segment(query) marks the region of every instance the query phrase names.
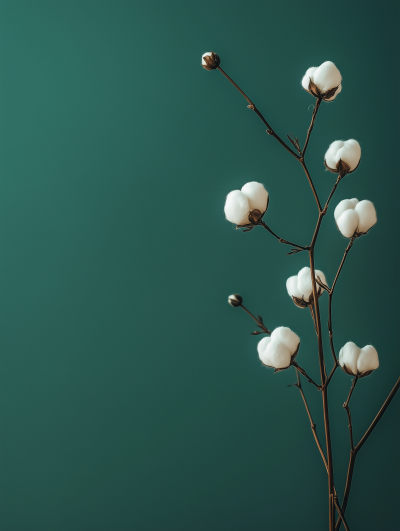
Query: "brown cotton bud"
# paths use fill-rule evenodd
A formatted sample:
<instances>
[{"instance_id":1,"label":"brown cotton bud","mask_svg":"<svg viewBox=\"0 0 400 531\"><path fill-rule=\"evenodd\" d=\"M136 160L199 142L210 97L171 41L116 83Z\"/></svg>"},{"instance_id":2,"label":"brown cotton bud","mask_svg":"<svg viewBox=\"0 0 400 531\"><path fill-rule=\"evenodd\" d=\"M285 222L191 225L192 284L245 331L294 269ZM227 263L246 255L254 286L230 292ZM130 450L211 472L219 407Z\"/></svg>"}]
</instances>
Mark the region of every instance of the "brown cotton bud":
<instances>
[{"instance_id":1,"label":"brown cotton bud","mask_svg":"<svg viewBox=\"0 0 400 531\"><path fill-rule=\"evenodd\" d=\"M207 70L213 70L218 68L220 64L220 58L218 55L211 51L206 53L202 55L202 66Z\"/></svg>"},{"instance_id":2,"label":"brown cotton bud","mask_svg":"<svg viewBox=\"0 0 400 531\"><path fill-rule=\"evenodd\" d=\"M231 306L236 307L242 306L241 305L244 299L238 294L233 294L228 297L228 302Z\"/></svg>"}]
</instances>

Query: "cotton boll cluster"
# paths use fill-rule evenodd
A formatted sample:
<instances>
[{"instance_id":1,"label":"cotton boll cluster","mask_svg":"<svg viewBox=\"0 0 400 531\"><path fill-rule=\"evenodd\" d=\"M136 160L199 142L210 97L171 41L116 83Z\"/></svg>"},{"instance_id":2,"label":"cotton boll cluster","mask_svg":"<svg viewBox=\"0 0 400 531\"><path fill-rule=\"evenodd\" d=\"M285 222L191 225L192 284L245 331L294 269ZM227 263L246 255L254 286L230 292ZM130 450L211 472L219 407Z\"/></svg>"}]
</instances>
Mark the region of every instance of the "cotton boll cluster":
<instances>
[{"instance_id":1,"label":"cotton boll cluster","mask_svg":"<svg viewBox=\"0 0 400 531\"><path fill-rule=\"evenodd\" d=\"M299 337L287 327L278 327L272 332L270 337L263 338L258 344L257 348L260 359L264 365L277 369L283 369L289 367L296 356L298 352L300 341Z\"/></svg>"},{"instance_id":2,"label":"cotton boll cluster","mask_svg":"<svg viewBox=\"0 0 400 531\"><path fill-rule=\"evenodd\" d=\"M213 52L208 52L202 55L202 67L206 69L207 70L213 70L217 68L220 64L220 59L218 55Z\"/></svg>"},{"instance_id":3,"label":"cotton boll cluster","mask_svg":"<svg viewBox=\"0 0 400 531\"><path fill-rule=\"evenodd\" d=\"M339 353L339 363L345 373L362 378L372 373L371 372L379 367L379 360L377 351L372 345L368 345L360 349L354 342L347 342L342 348Z\"/></svg>"},{"instance_id":4,"label":"cotton boll cluster","mask_svg":"<svg viewBox=\"0 0 400 531\"><path fill-rule=\"evenodd\" d=\"M359 201L355 198L342 200L337 206L334 212L334 216L338 229L345 237L350 238L354 236L360 236L367 233L372 226L376 224L377 220L376 210L372 202L367 200Z\"/></svg>"},{"instance_id":5,"label":"cotton boll cluster","mask_svg":"<svg viewBox=\"0 0 400 531\"><path fill-rule=\"evenodd\" d=\"M342 90L342 86L341 84L342 78L340 73L336 66L330 61L326 61L318 67L312 67L307 70L301 82L304 89L316 97L326 101L333 101Z\"/></svg>"},{"instance_id":6,"label":"cotton boll cluster","mask_svg":"<svg viewBox=\"0 0 400 531\"><path fill-rule=\"evenodd\" d=\"M358 142L353 139L345 141L338 140L331 143L325 155L324 163L328 170L334 173L339 173L342 175L353 172L359 166L361 155L361 148Z\"/></svg>"},{"instance_id":7,"label":"cotton boll cluster","mask_svg":"<svg viewBox=\"0 0 400 531\"><path fill-rule=\"evenodd\" d=\"M293 276L288 278L286 285L288 293L298 307L303 308L313 304L313 290L311 273L311 269L309 267L305 267L299 271L298 275ZM319 270L315 270L315 278L319 277L323 284L327 285L326 278L323 272ZM316 287L318 296L321 296L323 292L323 288L316 283Z\"/></svg>"},{"instance_id":8,"label":"cotton boll cluster","mask_svg":"<svg viewBox=\"0 0 400 531\"><path fill-rule=\"evenodd\" d=\"M251 224L257 224L267 210L269 200L269 196L263 185L257 182L249 182L243 186L241 190L235 190L229 193L226 199L224 210L227 220L239 226L243 226Z\"/></svg>"}]
</instances>

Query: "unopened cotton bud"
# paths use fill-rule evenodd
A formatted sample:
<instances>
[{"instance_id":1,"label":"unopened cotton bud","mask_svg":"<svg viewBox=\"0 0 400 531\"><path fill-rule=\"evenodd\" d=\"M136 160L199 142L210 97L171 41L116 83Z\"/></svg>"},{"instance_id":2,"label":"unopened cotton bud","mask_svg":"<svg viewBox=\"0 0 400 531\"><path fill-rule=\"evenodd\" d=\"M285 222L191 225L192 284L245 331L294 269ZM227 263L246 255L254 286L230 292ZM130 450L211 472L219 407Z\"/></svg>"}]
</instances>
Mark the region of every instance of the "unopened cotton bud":
<instances>
[{"instance_id":1,"label":"unopened cotton bud","mask_svg":"<svg viewBox=\"0 0 400 531\"><path fill-rule=\"evenodd\" d=\"M289 349L284 343L277 341L271 340L266 349L265 353L265 357L267 361L266 365L268 365L277 369L281 369L289 367L291 362L291 354Z\"/></svg>"},{"instance_id":2,"label":"unopened cotton bud","mask_svg":"<svg viewBox=\"0 0 400 531\"><path fill-rule=\"evenodd\" d=\"M372 202L367 200L363 200L358 203L355 208L355 211L358 215L359 220L358 223L358 232L365 233L374 225L375 225L377 221L377 217L375 208Z\"/></svg>"},{"instance_id":3,"label":"unopened cotton bud","mask_svg":"<svg viewBox=\"0 0 400 531\"><path fill-rule=\"evenodd\" d=\"M236 307L242 306L241 305L244 299L238 294L233 294L228 297L228 302L231 306Z\"/></svg>"},{"instance_id":4,"label":"unopened cotton bud","mask_svg":"<svg viewBox=\"0 0 400 531\"><path fill-rule=\"evenodd\" d=\"M295 353L300 343L300 339L290 328L281 326L277 328L272 332L271 337L272 340L284 344L289 350L291 357Z\"/></svg>"},{"instance_id":5,"label":"unopened cotton bud","mask_svg":"<svg viewBox=\"0 0 400 531\"><path fill-rule=\"evenodd\" d=\"M353 172L357 167L360 161L361 155L361 148L358 142L353 139L345 141L334 141L329 147L325 155L325 166L331 171L335 173L341 173L342 175Z\"/></svg>"},{"instance_id":6,"label":"unopened cotton bud","mask_svg":"<svg viewBox=\"0 0 400 531\"><path fill-rule=\"evenodd\" d=\"M341 84L342 78L340 73L336 66L330 61L326 61L318 67L312 67L307 70L302 80L302 85L304 89L312 94L316 97L323 99L325 101L333 101L340 92L342 88Z\"/></svg>"},{"instance_id":7,"label":"unopened cotton bud","mask_svg":"<svg viewBox=\"0 0 400 531\"><path fill-rule=\"evenodd\" d=\"M352 342L348 342L342 348L339 353L339 363L344 370L347 369L347 373L348 372L354 375L357 375L357 363L359 355L361 350L356 344Z\"/></svg>"},{"instance_id":8,"label":"unopened cotton bud","mask_svg":"<svg viewBox=\"0 0 400 531\"><path fill-rule=\"evenodd\" d=\"M271 366L269 362L268 356L266 355L266 351L268 346L271 341L271 337L265 337L258 343L257 348L258 354L261 361L266 365Z\"/></svg>"},{"instance_id":9,"label":"unopened cotton bud","mask_svg":"<svg viewBox=\"0 0 400 531\"><path fill-rule=\"evenodd\" d=\"M267 210L269 195L262 183L254 182L249 182L242 187L241 192L247 196L249 204L250 210L258 209L262 214Z\"/></svg>"},{"instance_id":10,"label":"unopened cotton bud","mask_svg":"<svg viewBox=\"0 0 400 531\"><path fill-rule=\"evenodd\" d=\"M357 229L358 224L359 220L358 215L353 209L349 209L342 213L337 220L337 225L340 231L345 237L350 238L353 236Z\"/></svg>"},{"instance_id":11,"label":"unopened cotton bud","mask_svg":"<svg viewBox=\"0 0 400 531\"><path fill-rule=\"evenodd\" d=\"M357 362L357 367L358 373L363 373L367 371L373 371L379 367L379 361L378 354L375 348L371 345L367 345L360 350L359 356Z\"/></svg>"},{"instance_id":12,"label":"unopened cotton bud","mask_svg":"<svg viewBox=\"0 0 400 531\"><path fill-rule=\"evenodd\" d=\"M235 224L240 225L244 224L249 223L248 217L249 211L249 205L247 196L238 190L234 190L228 194L225 204L224 210L227 220Z\"/></svg>"},{"instance_id":13,"label":"unopened cotton bud","mask_svg":"<svg viewBox=\"0 0 400 531\"><path fill-rule=\"evenodd\" d=\"M202 55L202 66L207 70L213 70L217 68L220 64L220 59L218 55L213 52L208 52Z\"/></svg>"}]
</instances>

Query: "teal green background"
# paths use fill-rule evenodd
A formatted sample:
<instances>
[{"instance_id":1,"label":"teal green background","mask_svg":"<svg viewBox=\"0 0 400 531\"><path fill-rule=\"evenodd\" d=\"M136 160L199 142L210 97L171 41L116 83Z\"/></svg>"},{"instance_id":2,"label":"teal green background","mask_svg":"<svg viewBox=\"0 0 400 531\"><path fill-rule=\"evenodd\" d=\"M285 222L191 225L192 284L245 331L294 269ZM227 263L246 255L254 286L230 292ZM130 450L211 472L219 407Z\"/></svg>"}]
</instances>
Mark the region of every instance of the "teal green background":
<instances>
[{"instance_id":1,"label":"teal green background","mask_svg":"<svg viewBox=\"0 0 400 531\"><path fill-rule=\"evenodd\" d=\"M348 341L376 346L382 364L377 372L360 382L351 402L356 440L362 436L399 375L398 320L398 172L399 2L212 1L4 1L0 2L0 201L1 255L0 474L2 531L97 531L327 530L327 480L299 393L288 385L295 382L293 369L275 375L260 365L251 319L226 304L229 293L241 292L249 309L262 314L268 327L289 326L302 337L298 360L315 379L319 377L315 333L308 313L295 307L286 293L285 280L308 263L305 255L286 256L287 249L259 228L243 235L223 218L225 194L251 180L263 181L271 196L266 222L285 239L309 242L318 213L302 168L270 136L242 97L219 73L200 68L201 54L211 49L221 55L223 67L252 98L281 137L292 131L303 143L315 100L299 86L306 68L332 59L343 74L343 90L334 103L322 105L308 152L308 164L323 202L336 178L324 170L323 155L333 139L357 138L363 151L361 167L341 183L331 206L348 197L374 200L380 221L368 235L355 242L333 300L336 349ZM399 399L398 395L358 457L347 515L352 530L396 529L398 522ZM347 417L342 407L352 379L338 370L330 391L336 486L342 496L349 452ZM315 263L332 282L347 242L333 225L333 207L323 222ZM324 440L320 394L304 383L320 436ZM321 297L323 325L327 322L327 296Z\"/></svg>"}]
</instances>

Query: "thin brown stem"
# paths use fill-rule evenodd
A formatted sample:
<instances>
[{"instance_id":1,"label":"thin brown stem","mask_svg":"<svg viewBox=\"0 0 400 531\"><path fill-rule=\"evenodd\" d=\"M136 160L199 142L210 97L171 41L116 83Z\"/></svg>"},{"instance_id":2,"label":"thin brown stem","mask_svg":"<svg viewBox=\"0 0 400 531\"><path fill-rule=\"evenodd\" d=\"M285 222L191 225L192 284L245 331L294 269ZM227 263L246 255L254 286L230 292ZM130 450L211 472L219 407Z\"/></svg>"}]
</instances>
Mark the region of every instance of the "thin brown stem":
<instances>
[{"instance_id":1,"label":"thin brown stem","mask_svg":"<svg viewBox=\"0 0 400 531\"><path fill-rule=\"evenodd\" d=\"M308 404L305 397L302 387L300 377L296 367L297 384L294 384L299 390L305 406L307 414L309 418L312 432L326 469L328 472L328 467L327 462L316 431L316 425L313 421L309 408Z\"/></svg>"},{"instance_id":2,"label":"thin brown stem","mask_svg":"<svg viewBox=\"0 0 400 531\"><path fill-rule=\"evenodd\" d=\"M339 515L342 520L346 531L350 531L348 524L340 507L338 503L337 496L334 496L334 502Z\"/></svg>"},{"instance_id":3,"label":"thin brown stem","mask_svg":"<svg viewBox=\"0 0 400 531\"><path fill-rule=\"evenodd\" d=\"M388 396L374 420L360 441L350 453L350 457L347 476L342 505L342 513L344 517L349 497L356 458L358 453L374 429L381 418L400 387L400 376L396 383ZM339 531L342 519L339 515L335 528L335 531Z\"/></svg>"},{"instance_id":4,"label":"thin brown stem","mask_svg":"<svg viewBox=\"0 0 400 531\"><path fill-rule=\"evenodd\" d=\"M383 415L387 408L399 389L400 385L400 376L395 385L376 416L374 420L354 450L357 452L361 449Z\"/></svg>"},{"instance_id":5,"label":"thin brown stem","mask_svg":"<svg viewBox=\"0 0 400 531\"><path fill-rule=\"evenodd\" d=\"M224 71L220 66L218 69L233 85L238 91L242 94L249 104L248 107L254 111L259 117L266 126L268 134L274 137L288 152L298 160L300 158L279 136L273 129L256 106L244 92L240 88Z\"/></svg>"},{"instance_id":6,"label":"thin brown stem","mask_svg":"<svg viewBox=\"0 0 400 531\"><path fill-rule=\"evenodd\" d=\"M299 245L284 239L280 238L263 220L260 220L259 225L263 226L266 230L276 238L279 242L296 248L302 250L308 250L308 247L301 246Z\"/></svg>"},{"instance_id":7,"label":"thin brown stem","mask_svg":"<svg viewBox=\"0 0 400 531\"><path fill-rule=\"evenodd\" d=\"M316 190L310 174L306 164L304 160L304 158L300 158L299 161L303 168L309 182L311 188L318 207L319 212L323 211L322 210L322 207Z\"/></svg>"},{"instance_id":8,"label":"thin brown stem","mask_svg":"<svg viewBox=\"0 0 400 531\"><path fill-rule=\"evenodd\" d=\"M314 247L309 250L311 275L313 291L314 310L315 314L317 328L318 350L321 380L325 433L327 454L328 472L329 504L329 530L333 531L335 523L335 514L333 501L334 489L334 480L332 454L329 417L327 387L324 385L326 380L326 371L323 350L320 315L316 281L315 278L314 253ZM316 236L313 242L315 246ZM319 221L321 218L321 214L320 212Z\"/></svg>"},{"instance_id":9,"label":"thin brown stem","mask_svg":"<svg viewBox=\"0 0 400 531\"><path fill-rule=\"evenodd\" d=\"M324 386L322 387L327 387L329 384L335 372L338 367L339 363L336 357L335 360L335 364L333 368L332 369L330 374L325 382Z\"/></svg>"},{"instance_id":10,"label":"thin brown stem","mask_svg":"<svg viewBox=\"0 0 400 531\"><path fill-rule=\"evenodd\" d=\"M332 315L332 299L335 287L340 274L349 252L352 247L355 240L354 235L350 240L350 241L345 251L340 265L331 288L328 294L329 298L328 303L328 327L330 343L331 351L336 365L337 362L337 358L334 346L333 338Z\"/></svg>"},{"instance_id":11,"label":"thin brown stem","mask_svg":"<svg viewBox=\"0 0 400 531\"><path fill-rule=\"evenodd\" d=\"M302 152L302 158L304 158L308 145L311 134L312 131L315 123L316 118L322 99L318 97L313 113L311 123L309 127L305 143Z\"/></svg>"},{"instance_id":12,"label":"thin brown stem","mask_svg":"<svg viewBox=\"0 0 400 531\"><path fill-rule=\"evenodd\" d=\"M312 304L310 304L309 307L310 312L313 320L314 326L316 332L317 334L317 327L316 325L314 313Z\"/></svg>"},{"instance_id":13,"label":"thin brown stem","mask_svg":"<svg viewBox=\"0 0 400 531\"><path fill-rule=\"evenodd\" d=\"M348 420L349 424L348 424L350 439L351 451L354 452L353 431L352 426L351 413L349 405L351 397L358 380L357 376L353 379L351 388L348 397L346 401L343 405L343 407L346 411L348 418Z\"/></svg>"},{"instance_id":14,"label":"thin brown stem","mask_svg":"<svg viewBox=\"0 0 400 531\"><path fill-rule=\"evenodd\" d=\"M271 331L267 329L262 321L258 319L242 304L240 304L240 307L252 318L263 331L267 334L271 334Z\"/></svg>"},{"instance_id":15,"label":"thin brown stem","mask_svg":"<svg viewBox=\"0 0 400 531\"><path fill-rule=\"evenodd\" d=\"M321 386L316 383L307 373L301 366L300 367L296 361L292 361L292 365L308 380L308 382L312 384L319 390L321 389Z\"/></svg>"}]
</instances>

